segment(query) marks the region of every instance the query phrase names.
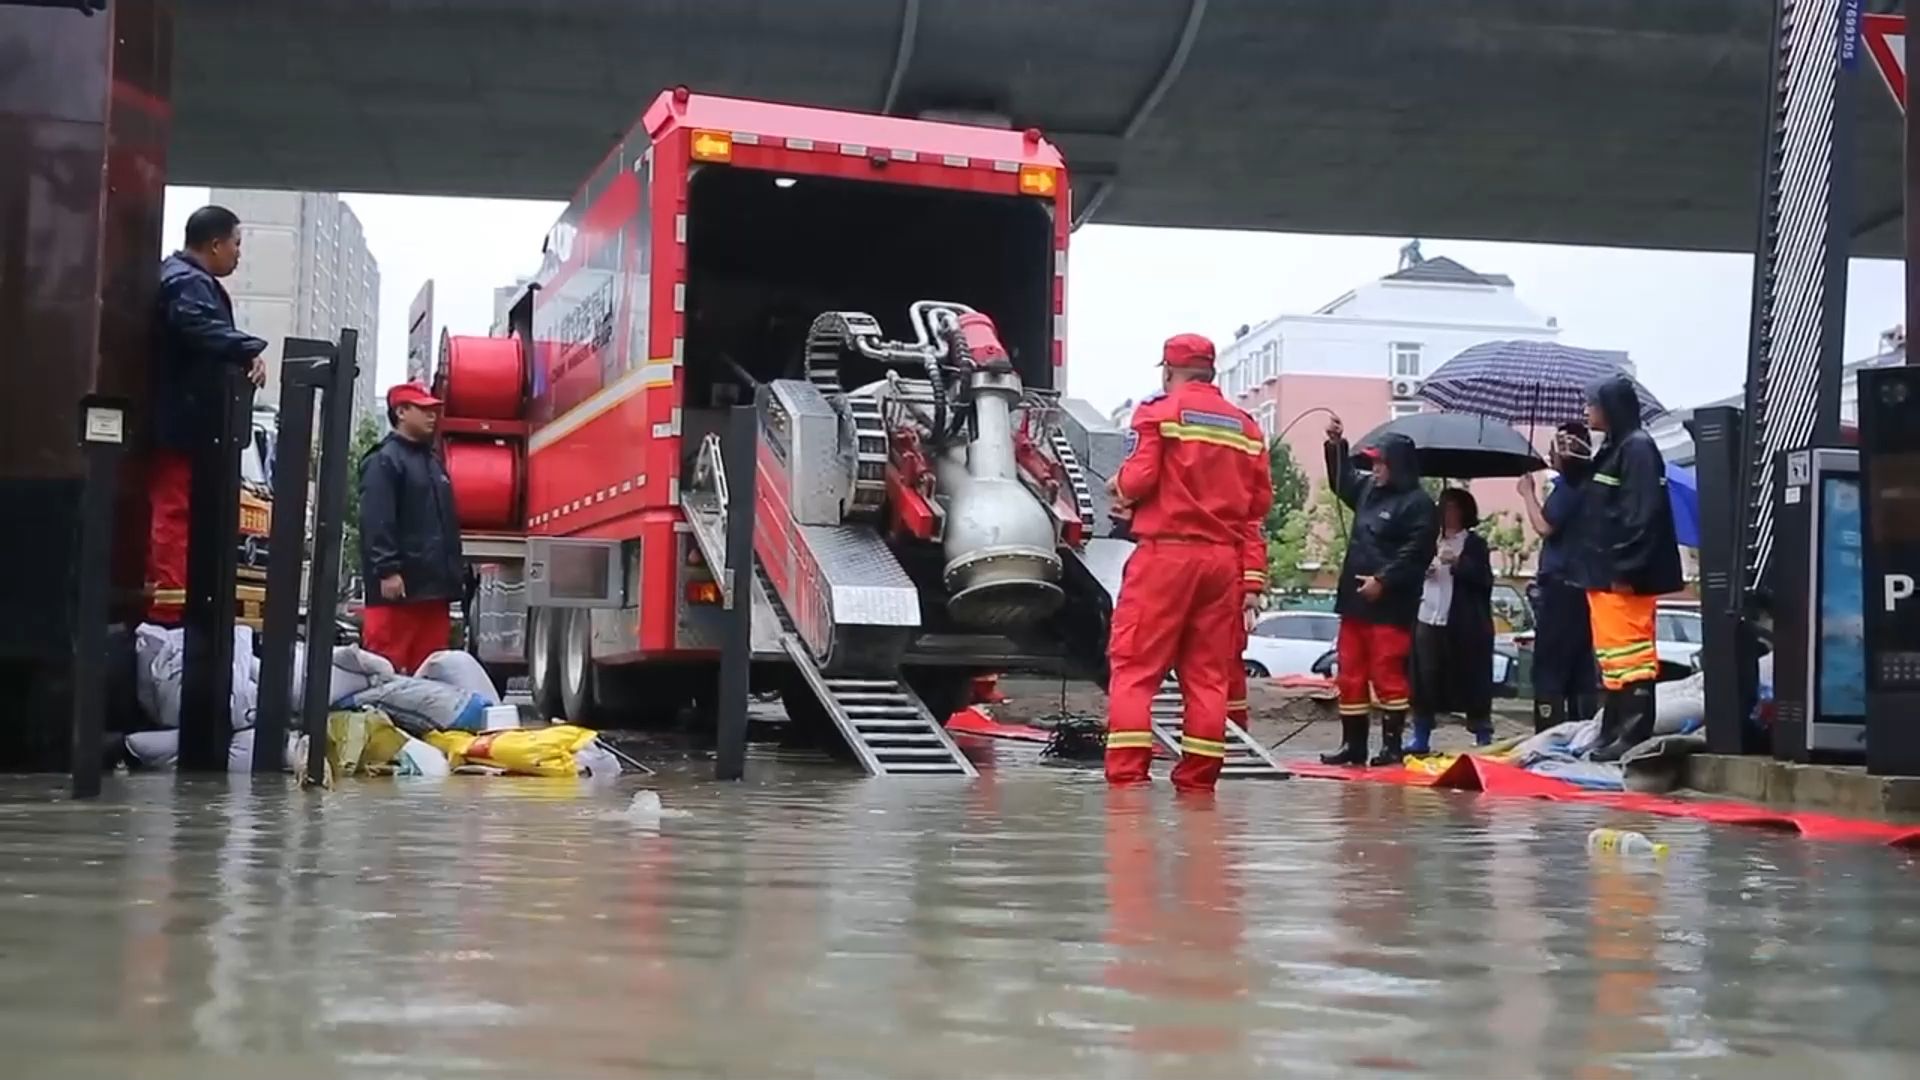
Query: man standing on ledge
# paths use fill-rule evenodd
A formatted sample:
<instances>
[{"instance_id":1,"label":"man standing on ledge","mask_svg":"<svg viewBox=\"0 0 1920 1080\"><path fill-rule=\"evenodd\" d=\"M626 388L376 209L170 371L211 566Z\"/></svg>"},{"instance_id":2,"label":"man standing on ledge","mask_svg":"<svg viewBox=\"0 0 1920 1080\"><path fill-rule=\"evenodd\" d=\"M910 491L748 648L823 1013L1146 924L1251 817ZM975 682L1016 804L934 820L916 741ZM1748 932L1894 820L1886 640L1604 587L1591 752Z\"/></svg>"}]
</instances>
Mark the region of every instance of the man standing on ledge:
<instances>
[{"instance_id":1,"label":"man standing on ledge","mask_svg":"<svg viewBox=\"0 0 1920 1080\"><path fill-rule=\"evenodd\" d=\"M1640 402L1633 380L1623 372L1597 382L1588 392L1588 427L1605 435L1605 443L1593 461L1591 477L1582 488L1581 532L1573 558L1575 583L1586 589L1594 647L1604 692L1601 730L1590 757L1597 761L1612 761L1651 736L1654 722L1654 690L1659 668L1655 637L1657 597L1681 589L1683 578L1663 458L1652 437L1643 429Z\"/></svg>"},{"instance_id":2,"label":"man standing on ledge","mask_svg":"<svg viewBox=\"0 0 1920 1080\"><path fill-rule=\"evenodd\" d=\"M1211 341L1199 335L1181 333L1163 345L1163 392L1145 400L1133 413L1124 464L1108 486L1118 510L1130 513L1130 530L1137 546L1127 563L1110 637L1109 717L1105 773L1111 784L1147 782L1154 747L1150 704L1170 669L1177 673L1184 704L1182 753L1171 779L1178 790L1212 790L1224 760L1229 683L1239 656L1232 652L1258 593L1244 589L1247 523L1263 519L1273 499L1265 445L1258 423L1227 401L1213 382L1215 351Z\"/></svg>"},{"instance_id":3,"label":"man standing on ledge","mask_svg":"<svg viewBox=\"0 0 1920 1080\"><path fill-rule=\"evenodd\" d=\"M180 620L187 584L189 512L194 464L199 455L213 452L228 394L227 371L244 371L255 387L265 384L264 341L236 329L231 300L218 279L231 275L240 263L240 242L238 216L222 206L206 206L194 212L186 222L184 249L165 258L160 266L151 379L154 448L149 469L150 527L146 577L152 596L147 617L155 623L174 624ZM207 471L237 485L238 460Z\"/></svg>"},{"instance_id":4,"label":"man standing on ledge","mask_svg":"<svg viewBox=\"0 0 1920 1080\"><path fill-rule=\"evenodd\" d=\"M1405 722L1411 704L1407 662L1427 571L1436 554L1439 523L1433 499L1422 489L1415 446L1405 435L1389 434L1359 454L1366 472L1352 466L1341 420L1336 416L1327 425L1325 454L1328 479L1337 497L1353 512L1353 523L1337 589L1336 611L1340 617L1337 644L1337 681L1343 741L1338 751L1321 758L1328 765L1366 766L1370 711L1376 699L1381 712L1382 748L1370 763L1379 767L1401 763Z\"/></svg>"},{"instance_id":5,"label":"man standing on ledge","mask_svg":"<svg viewBox=\"0 0 1920 1080\"><path fill-rule=\"evenodd\" d=\"M359 483L362 575L367 592L362 634L363 647L388 659L401 673L412 673L434 652L449 648L451 604L463 595L460 536L450 479L434 442L442 402L417 382L392 387L387 394L388 416L393 431L361 461Z\"/></svg>"}]
</instances>

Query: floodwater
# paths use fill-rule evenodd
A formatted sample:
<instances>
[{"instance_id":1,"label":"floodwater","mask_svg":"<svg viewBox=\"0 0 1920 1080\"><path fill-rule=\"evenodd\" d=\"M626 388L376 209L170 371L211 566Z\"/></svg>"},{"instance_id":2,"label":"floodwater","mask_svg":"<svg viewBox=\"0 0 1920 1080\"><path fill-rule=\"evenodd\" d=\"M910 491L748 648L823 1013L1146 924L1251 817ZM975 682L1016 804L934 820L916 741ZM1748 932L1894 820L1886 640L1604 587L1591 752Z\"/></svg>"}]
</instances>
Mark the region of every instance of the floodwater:
<instances>
[{"instance_id":1,"label":"floodwater","mask_svg":"<svg viewBox=\"0 0 1920 1080\"><path fill-rule=\"evenodd\" d=\"M50 800L44 781L0 780L0 1073L25 1080L377 1077L1127 1077L1424 1075L1474 1077L1912 1077L1920 1039L1920 891L1910 856L1881 848L1824 845L1758 832L1523 800L1317 781L1227 783L1213 800L1178 800L1167 789L1111 793L1089 773L1014 763L973 781L883 781L756 758L748 784L719 786L691 773L654 779L670 816L628 816L638 779L604 784L457 777L443 782L363 781L326 794L237 780L116 779L96 805ZM1674 846L1660 866L1586 854L1584 834L1598 824L1641 826Z\"/></svg>"}]
</instances>

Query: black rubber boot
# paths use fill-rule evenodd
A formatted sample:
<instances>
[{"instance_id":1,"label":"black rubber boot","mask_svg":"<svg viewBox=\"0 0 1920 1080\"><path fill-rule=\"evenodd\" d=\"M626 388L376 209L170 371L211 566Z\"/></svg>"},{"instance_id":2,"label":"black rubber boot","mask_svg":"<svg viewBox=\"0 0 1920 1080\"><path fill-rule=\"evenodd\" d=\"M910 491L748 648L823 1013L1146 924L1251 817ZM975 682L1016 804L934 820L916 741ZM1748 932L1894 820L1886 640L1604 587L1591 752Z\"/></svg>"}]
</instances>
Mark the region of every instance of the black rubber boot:
<instances>
[{"instance_id":1,"label":"black rubber boot","mask_svg":"<svg viewBox=\"0 0 1920 1080\"><path fill-rule=\"evenodd\" d=\"M1593 718L1598 712L1600 708L1599 698L1593 691L1575 696L1567 702L1568 713L1566 719L1582 721Z\"/></svg>"},{"instance_id":2,"label":"black rubber boot","mask_svg":"<svg viewBox=\"0 0 1920 1080\"><path fill-rule=\"evenodd\" d=\"M1536 699L1533 704L1533 723L1536 734L1549 730L1566 720L1563 702L1546 699Z\"/></svg>"},{"instance_id":3,"label":"black rubber boot","mask_svg":"<svg viewBox=\"0 0 1920 1080\"><path fill-rule=\"evenodd\" d=\"M1320 759L1324 765L1362 766L1367 764L1369 732L1369 719L1365 716L1342 716L1341 722L1343 741L1338 750L1330 754L1321 754Z\"/></svg>"},{"instance_id":4,"label":"black rubber boot","mask_svg":"<svg viewBox=\"0 0 1920 1080\"><path fill-rule=\"evenodd\" d=\"M1402 765L1405 754L1403 748L1403 737L1405 728L1406 714L1402 712L1391 712L1382 714L1381 727L1381 751L1372 758L1370 764L1376 767L1384 767Z\"/></svg>"},{"instance_id":5,"label":"black rubber boot","mask_svg":"<svg viewBox=\"0 0 1920 1080\"><path fill-rule=\"evenodd\" d=\"M1617 761L1627 752L1652 736L1654 721L1654 685L1650 680L1635 683L1609 695L1608 711L1610 718L1616 716L1614 738L1596 745L1591 760L1603 762Z\"/></svg>"}]
</instances>

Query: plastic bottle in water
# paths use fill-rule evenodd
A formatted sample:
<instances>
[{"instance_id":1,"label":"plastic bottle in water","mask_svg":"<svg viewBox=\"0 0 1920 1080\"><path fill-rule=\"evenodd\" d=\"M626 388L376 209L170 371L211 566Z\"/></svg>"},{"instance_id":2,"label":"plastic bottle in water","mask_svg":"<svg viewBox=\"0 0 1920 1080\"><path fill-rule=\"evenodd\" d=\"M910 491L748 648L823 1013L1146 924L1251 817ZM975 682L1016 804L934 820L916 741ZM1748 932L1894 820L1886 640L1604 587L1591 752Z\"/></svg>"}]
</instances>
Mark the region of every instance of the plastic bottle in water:
<instances>
[{"instance_id":1,"label":"plastic bottle in water","mask_svg":"<svg viewBox=\"0 0 1920 1080\"><path fill-rule=\"evenodd\" d=\"M1596 828L1589 833L1586 846L1589 853L1602 853L1626 856L1640 856L1658 859L1666 857L1669 850L1668 845L1655 842L1640 832L1607 828Z\"/></svg>"}]
</instances>

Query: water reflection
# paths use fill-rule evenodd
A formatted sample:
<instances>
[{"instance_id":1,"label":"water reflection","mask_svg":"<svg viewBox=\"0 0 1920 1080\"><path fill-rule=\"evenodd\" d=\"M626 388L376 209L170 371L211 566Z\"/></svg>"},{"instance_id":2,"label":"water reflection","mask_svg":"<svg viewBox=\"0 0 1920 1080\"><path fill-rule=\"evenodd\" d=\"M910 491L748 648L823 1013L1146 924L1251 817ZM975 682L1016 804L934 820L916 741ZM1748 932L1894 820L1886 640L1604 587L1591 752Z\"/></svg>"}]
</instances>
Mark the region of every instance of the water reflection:
<instances>
[{"instance_id":1,"label":"water reflection","mask_svg":"<svg viewBox=\"0 0 1920 1080\"><path fill-rule=\"evenodd\" d=\"M119 781L99 805L52 804L0 781L0 1031L20 1077L753 1076L1345 1076L1377 1070L1479 1076L1905 1076L1920 1045L1920 917L1910 856L1680 822L1621 821L1585 808L1372 785L1234 784L1212 799L1177 799L1165 789L1110 792L1091 775L1038 769L1014 759L971 782L879 783L807 767L768 766L735 788L665 777L664 802L691 815L639 827L621 813L634 787L458 779L437 785L363 784L322 796L266 783ZM1656 829L1675 851L1660 869L1585 854L1585 831L1600 823Z\"/></svg>"}]
</instances>

